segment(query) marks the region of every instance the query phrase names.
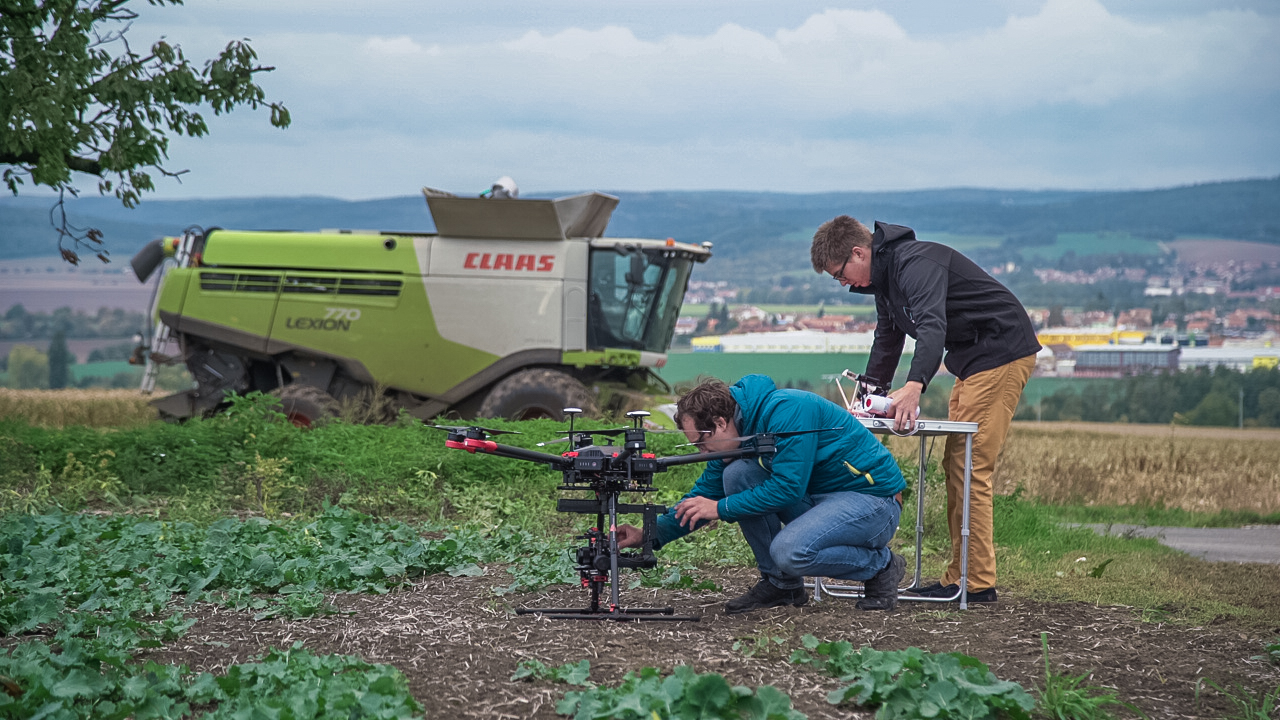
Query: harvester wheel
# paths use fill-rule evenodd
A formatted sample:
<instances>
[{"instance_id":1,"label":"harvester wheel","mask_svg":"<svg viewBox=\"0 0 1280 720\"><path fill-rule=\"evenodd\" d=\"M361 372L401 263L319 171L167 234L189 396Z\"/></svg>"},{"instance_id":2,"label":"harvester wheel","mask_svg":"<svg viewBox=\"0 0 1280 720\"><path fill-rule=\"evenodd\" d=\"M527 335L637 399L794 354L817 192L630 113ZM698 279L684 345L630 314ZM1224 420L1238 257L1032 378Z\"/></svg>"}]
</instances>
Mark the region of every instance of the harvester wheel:
<instances>
[{"instance_id":1,"label":"harvester wheel","mask_svg":"<svg viewBox=\"0 0 1280 720\"><path fill-rule=\"evenodd\" d=\"M489 393L478 412L478 417L501 417L516 420L547 418L562 420L564 407L580 407L588 417L597 417L599 413L594 396L580 381L560 371L542 368L535 368L520 371L500 381Z\"/></svg>"},{"instance_id":2,"label":"harvester wheel","mask_svg":"<svg viewBox=\"0 0 1280 720\"><path fill-rule=\"evenodd\" d=\"M298 427L308 428L321 419L335 415L337 406L337 402L331 395L315 386L295 383L284 387L276 391L283 404L283 412L291 423Z\"/></svg>"}]
</instances>

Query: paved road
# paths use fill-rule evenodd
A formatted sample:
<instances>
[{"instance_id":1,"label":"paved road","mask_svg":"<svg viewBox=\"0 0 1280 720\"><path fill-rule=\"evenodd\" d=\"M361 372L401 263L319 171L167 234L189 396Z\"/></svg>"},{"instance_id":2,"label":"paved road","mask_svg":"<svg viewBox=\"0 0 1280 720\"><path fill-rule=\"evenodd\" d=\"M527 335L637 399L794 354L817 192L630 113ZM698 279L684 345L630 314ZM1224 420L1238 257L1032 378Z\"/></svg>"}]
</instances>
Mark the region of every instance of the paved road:
<instances>
[{"instance_id":1,"label":"paved road","mask_svg":"<svg viewBox=\"0 0 1280 720\"><path fill-rule=\"evenodd\" d=\"M1163 544L1209 561L1221 561L1280 564L1280 526L1274 525L1247 526L1240 528L1192 528L1148 526L1117 524L1085 524L1100 534L1125 535L1157 539Z\"/></svg>"}]
</instances>

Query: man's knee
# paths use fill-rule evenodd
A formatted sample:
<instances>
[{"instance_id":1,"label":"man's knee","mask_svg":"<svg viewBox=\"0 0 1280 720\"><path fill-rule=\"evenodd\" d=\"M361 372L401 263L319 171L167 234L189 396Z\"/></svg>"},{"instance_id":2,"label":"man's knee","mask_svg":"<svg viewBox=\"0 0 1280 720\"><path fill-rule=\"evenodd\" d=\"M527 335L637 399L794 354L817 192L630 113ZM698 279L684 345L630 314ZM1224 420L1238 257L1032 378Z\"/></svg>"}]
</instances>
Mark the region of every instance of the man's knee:
<instances>
[{"instance_id":1,"label":"man's knee","mask_svg":"<svg viewBox=\"0 0 1280 720\"><path fill-rule=\"evenodd\" d=\"M776 541L770 548L770 553L772 560L782 574L792 576L804 576L815 560L816 554L805 547Z\"/></svg>"},{"instance_id":2,"label":"man's knee","mask_svg":"<svg viewBox=\"0 0 1280 720\"><path fill-rule=\"evenodd\" d=\"M761 484L770 477L770 473L766 470L755 460L739 459L726 465L722 477L725 494L731 495L743 492Z\"/></svg>"}]
</instances>

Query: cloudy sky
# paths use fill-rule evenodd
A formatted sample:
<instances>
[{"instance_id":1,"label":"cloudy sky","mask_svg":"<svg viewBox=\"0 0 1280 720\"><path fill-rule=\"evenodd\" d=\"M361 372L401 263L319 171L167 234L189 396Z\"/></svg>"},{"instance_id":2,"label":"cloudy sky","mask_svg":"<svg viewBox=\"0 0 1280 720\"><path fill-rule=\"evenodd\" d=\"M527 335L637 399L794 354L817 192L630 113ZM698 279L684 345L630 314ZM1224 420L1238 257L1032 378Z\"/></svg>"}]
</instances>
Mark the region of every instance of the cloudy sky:
<instances>
[{"instance_id":1,"label":"cloudy sky","mask_svg":"<svg viewBox=\"0 0 1280 720\"><path fill-rule=\"evenodd\" d=\"M153 199L266 195L323 195L356 199L412 194L425 184L461 193L479 192L500 175L512 175L526 195L581 189L643 190L724 189L799 192L957 187L1131 189L1280 174L1280 5L1272 0L867 0L856 2L725 0L508 0L453 2L418 0L190 0L180 8L141 4L129 36L137 48L163 35L201 61L232 39L249 38L263 63L278 68L261 79L270 99L286 103L294 122L286 131L270 127L266 113L241 110L213 121L209 138L173 142L170 168L191 170L180 185L162 178Z\"/></svg>"}]
</instances>

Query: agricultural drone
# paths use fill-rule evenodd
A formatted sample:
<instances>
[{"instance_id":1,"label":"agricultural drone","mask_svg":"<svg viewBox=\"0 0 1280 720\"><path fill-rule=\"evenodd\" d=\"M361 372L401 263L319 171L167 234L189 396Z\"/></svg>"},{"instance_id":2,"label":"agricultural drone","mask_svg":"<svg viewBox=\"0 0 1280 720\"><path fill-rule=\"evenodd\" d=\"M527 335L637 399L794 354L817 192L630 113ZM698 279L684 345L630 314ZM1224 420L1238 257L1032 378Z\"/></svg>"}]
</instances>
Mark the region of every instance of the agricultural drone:
<instances>
[{"instance_id":1,"label":"agricultural drone","mask_svg":"<svg viewBox=\"0 0 1280 720\"><path fill-rule=\"evenodd\" d=\"M698 621L698 616L675 616L673 608L622 608L619 602L619 575L621 568L653 568L658 562L653 554L657 517L667 512L666 506L648 503L636 504L619 502L620 494L653 492L653 475L675 466L716 460L772 455L779 439L812 431L757 434L738 438L742 446L734 450L659 458L646 451L646 432L641 423L651 414L643 410L626 413L633 426L601 430L574 431L574 418L583 411L578 408L563 409L569 420L568 437L546 443L571 442L571 449L559 455L500 444L488 437L515 432L472 426L432 426L449 432L446 447L539 463L564 474L558 490L588 493L586 497L560 498L556 508L560 512L596 515L596 526L576 538L587 542L573 553L583 587L590 590L590 601L586 608L519 608L517 614L540 614L553 619L587 619L625 621L653 620ZM619 550L616 532L618 514L639 514L643 516L642 543L637 551L627 552ZM601 595L606 583L611 587L607 606L602 605ZM622 445L615 445L612 438L622 436ZM596 437L604 437L604 445L596 445Z\"/></svg>"}]
</instances>

